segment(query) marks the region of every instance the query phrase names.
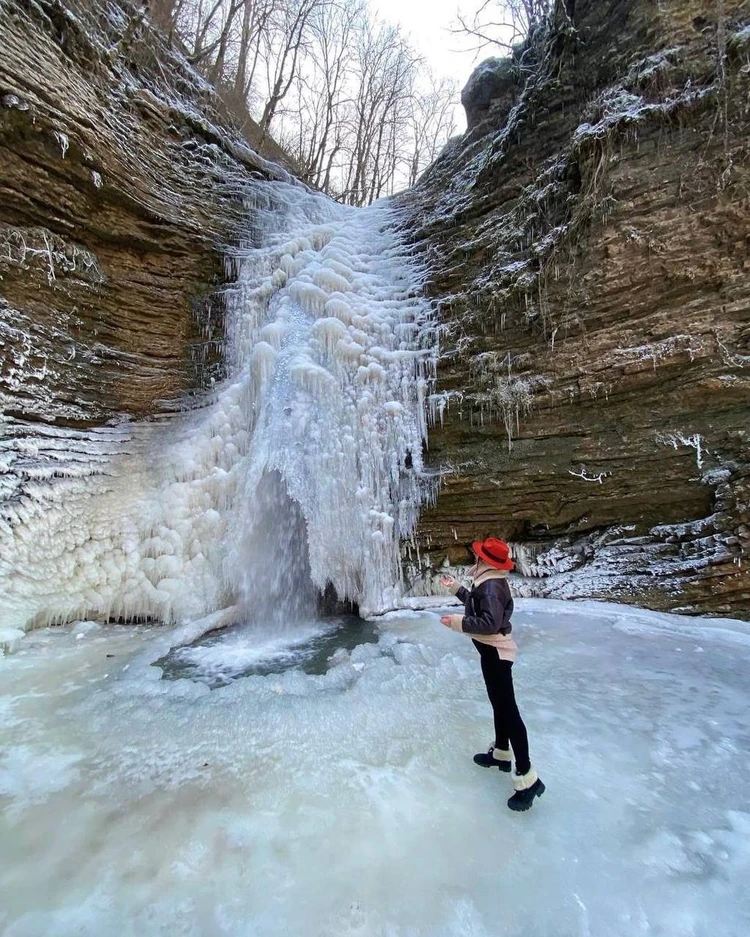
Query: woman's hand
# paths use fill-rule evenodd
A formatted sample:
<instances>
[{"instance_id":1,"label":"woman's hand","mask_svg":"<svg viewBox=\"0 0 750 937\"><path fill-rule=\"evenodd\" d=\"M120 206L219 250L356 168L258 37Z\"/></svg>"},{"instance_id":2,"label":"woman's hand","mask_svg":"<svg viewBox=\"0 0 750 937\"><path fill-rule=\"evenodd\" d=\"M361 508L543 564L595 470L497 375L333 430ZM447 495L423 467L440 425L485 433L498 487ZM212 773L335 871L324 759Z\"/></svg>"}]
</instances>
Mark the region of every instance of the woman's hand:
<instances>
[{"instance_id":1,"label":"woman's hand","mask_svg":"<svg viewBox=\"0 0 750 937\"><path fill-rule=\"evenodd\" d=\"M451 589L455 589L458 585L458 581L454 577L447 575L441 575L440 580L441 585L447 588Z\"/></svg>"},{"instance_id":2,"label":"woman's hand","mask_svg":"<svg viewBox=\"0 0 750 937\"><path fill-rule=\"evenodd\" d=\"M450 628L451 626L451 616L449 615L443 615L440 619L441 624L445 626Z\"/></svg>"}]
</instances>

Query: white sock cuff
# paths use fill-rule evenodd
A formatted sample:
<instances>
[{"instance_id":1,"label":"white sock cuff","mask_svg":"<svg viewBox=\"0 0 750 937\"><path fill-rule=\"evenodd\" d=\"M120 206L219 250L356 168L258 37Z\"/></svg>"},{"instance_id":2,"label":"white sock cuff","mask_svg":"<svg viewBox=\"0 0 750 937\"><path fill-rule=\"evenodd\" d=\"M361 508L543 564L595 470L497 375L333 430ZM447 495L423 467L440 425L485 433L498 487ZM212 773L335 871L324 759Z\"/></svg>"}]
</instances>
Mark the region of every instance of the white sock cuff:
<instances>
[{"instance_id":1,"label":"white sock cuff","mask_svg":"<svg viewBox=\"0 0 750 937\"><path fill-rule=\"evenodd\" d=\"M495 760L500 761L512 761L512 754L510 750L511 749L505 750L493 747L492 752L492 756Z\"/></svg>"},{"instance_id":2,"label":"white sock cuff","mask_svg":"<svg viewBox=\"0 0 750 937\"><path fill-rule=\"evenodd\" d=\"M514 775L513 780L513 784L516 791L521 791L526 790L533 786L539 778L536 771L532 766L526 774L522 775Z\"/></svg>"}]
</instances>

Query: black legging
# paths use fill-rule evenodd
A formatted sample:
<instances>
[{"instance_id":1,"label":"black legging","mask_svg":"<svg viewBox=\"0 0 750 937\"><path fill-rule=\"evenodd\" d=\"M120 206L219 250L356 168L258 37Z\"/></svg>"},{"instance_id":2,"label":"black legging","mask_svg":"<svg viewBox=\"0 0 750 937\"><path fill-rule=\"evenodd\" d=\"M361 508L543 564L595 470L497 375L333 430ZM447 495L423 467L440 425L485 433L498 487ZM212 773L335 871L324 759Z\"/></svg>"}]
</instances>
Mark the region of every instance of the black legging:
<instances>
[{"instance_id":1,"label":"black legging","mask_svg":"<svg viewBox=\"0 0 750 937\"><path fill-rule=\"evenodd\" d=\"M472 641L480 654L482 671L489 699L493 709L495 730L495 748L506 750L512 745L517 774L526 774L530 768L529 748L526 728L519 712L514 693L512 674L512 662L500 659L496 647L479 642Z\"/></svg>"}]
</instances>

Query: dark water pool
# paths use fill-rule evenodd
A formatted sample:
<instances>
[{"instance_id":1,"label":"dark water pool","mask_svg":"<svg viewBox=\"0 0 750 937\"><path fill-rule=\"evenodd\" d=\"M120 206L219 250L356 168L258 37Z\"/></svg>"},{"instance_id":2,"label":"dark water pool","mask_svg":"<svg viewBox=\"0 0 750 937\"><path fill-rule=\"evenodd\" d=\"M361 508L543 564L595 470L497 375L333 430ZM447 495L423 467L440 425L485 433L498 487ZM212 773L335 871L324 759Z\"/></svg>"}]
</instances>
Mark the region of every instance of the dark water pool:
<instances>
[{"instance_id":1,"label":"dark water pool","mask_svg":"<svg viewBox=\"0 0 750 937\"><path fill-rule=\"evenodd\" d=\"M309 674L318 675L326 673L335 655L351 651L360 644L377 643L380 634L375 624L354 616L342 615L303 625L296 629L290 625L283 633L275 634L260 632L248 624L238 624L205 635L188 645L173 649L154 664L162 669L162 679L176 680L185 678L203 683L214 689L246 676L278 674L291 669L298 668Z\"/></svg>"}]
</instances>

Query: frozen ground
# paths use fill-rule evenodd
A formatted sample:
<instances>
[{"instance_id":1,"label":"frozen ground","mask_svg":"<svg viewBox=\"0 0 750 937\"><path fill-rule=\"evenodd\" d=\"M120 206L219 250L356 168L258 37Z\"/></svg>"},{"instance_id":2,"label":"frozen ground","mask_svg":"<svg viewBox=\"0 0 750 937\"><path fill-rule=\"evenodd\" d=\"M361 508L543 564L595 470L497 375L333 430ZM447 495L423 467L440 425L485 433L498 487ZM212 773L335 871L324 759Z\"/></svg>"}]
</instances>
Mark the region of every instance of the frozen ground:
<instances>
[{"instance_id":1,"label":"frozen ground","mask_svg":"<svg viewBox=\"0 0 750 937\"><path fill-rule=\"evenodd\" d=\"M475 652L468 641L440 626L435 613L402 612L380 621L380 640L337 655L325 675L298 670L239 678L213 691L201 681L163 679L150 662L163 656L169 645L164 630L42 631L25 638L18 653L0 660L0 931L6 937L150 937L154 935L340 937L537 937L661 935L665 937L745 937L750 931L750 768L748 760L750 625L690 620L604 605L522 600L515 618L520 652L515 681L531 733L532 755L548 791L528 815L508 812L509 779L474 766L470 756L490 741L490 720ZM205 667L216 669L221 642L210 645ZM229 670L240 656L235 637L228 648Z\"/></svg>"}]
</instances>

